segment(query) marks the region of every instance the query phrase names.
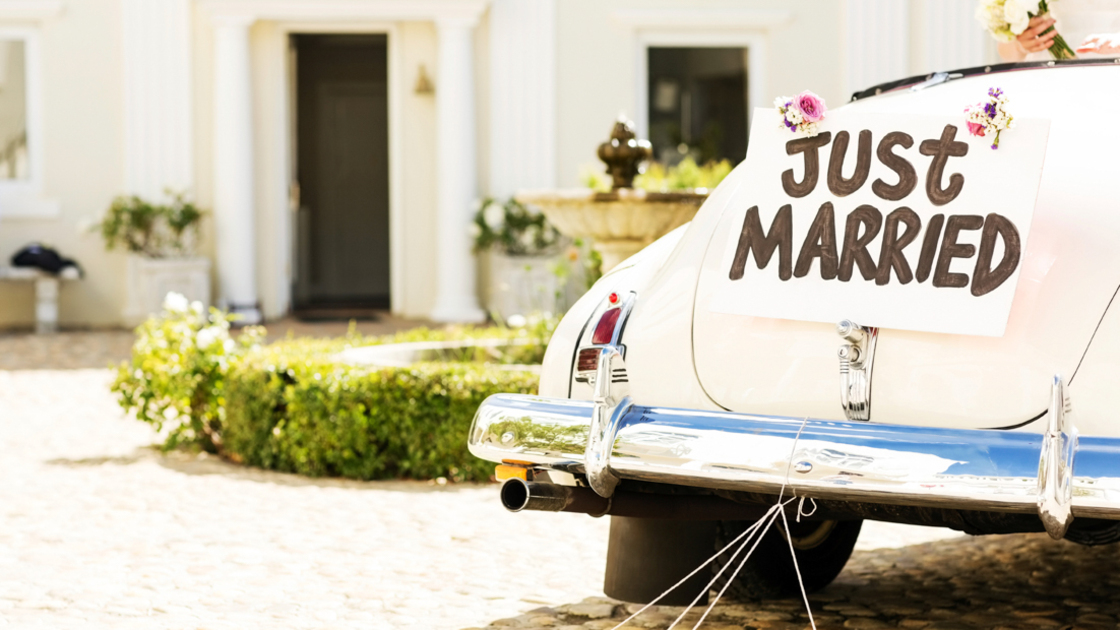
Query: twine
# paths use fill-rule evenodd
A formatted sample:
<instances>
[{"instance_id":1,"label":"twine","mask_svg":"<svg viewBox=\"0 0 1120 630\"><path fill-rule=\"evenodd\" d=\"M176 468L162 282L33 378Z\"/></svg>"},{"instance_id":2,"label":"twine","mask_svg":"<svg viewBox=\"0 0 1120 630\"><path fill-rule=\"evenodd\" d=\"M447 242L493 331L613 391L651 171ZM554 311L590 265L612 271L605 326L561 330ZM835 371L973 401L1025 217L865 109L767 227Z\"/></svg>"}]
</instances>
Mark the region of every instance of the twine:
<instances>
[{"instance_id":1,"label":"twine","mask_svg":"<svg viewBox=\"0 0 1120 630\"><path fill-rule=\"evenodd\" d=\"M785 477L776 502L761 518L686 576L611 629L617 630L650 608L715 560L733 546L742 541L725 566L720 569L700 593L669 626L666 630L671 630L681 621L703 596L709 592L714 584L735 561L736 557L754 540L754 544L740 562L731 576L717 594L694 627L694 630L699 628L730 586L751 556L765 535L780 515L782 519L800 589L812 629L817 630L809 603L789 532L788 522L783 509L798 498L795 493L791 498L783 502L784 492L788 484L790 470L798 441L807 423L808 417L804 418L795 438L787 464ZM806 497L800 497L797 520L799 523ZM813 503L813 512L804 514L807 518L817 511L817 504L810 498Z\"/></svg>"}]
</instances>

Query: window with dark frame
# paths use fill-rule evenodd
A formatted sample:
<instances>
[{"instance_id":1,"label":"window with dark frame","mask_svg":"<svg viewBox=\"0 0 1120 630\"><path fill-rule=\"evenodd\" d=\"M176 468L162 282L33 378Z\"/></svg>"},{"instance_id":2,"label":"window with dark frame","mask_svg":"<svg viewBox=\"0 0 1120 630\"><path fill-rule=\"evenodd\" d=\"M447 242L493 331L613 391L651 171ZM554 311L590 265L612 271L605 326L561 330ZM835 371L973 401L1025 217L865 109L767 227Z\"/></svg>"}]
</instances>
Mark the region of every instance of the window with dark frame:
<instances>
[{"instance_id":1,"label":"window with dark frame","mask_svg":"<svg viewBox=\"0 0 1120 630\"><path fill-rule=\"evenodd\" d=\"M745 159L748 131L747 49L742 47L649 47L648 52L648 134L653 148L655 161L673 165L690 156L698 163L727 159L734 165Z\"/></svg>"}]
</instances>

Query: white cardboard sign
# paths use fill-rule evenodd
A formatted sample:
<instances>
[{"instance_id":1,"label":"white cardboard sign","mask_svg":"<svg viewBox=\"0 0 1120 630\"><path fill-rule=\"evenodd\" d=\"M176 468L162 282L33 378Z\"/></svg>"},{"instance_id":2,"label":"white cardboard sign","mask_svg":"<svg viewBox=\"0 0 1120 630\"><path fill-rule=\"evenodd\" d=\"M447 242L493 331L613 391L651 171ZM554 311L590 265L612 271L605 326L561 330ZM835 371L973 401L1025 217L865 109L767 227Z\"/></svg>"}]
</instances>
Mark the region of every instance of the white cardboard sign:
<instances>
[{"instance_id":1,"label":"white cardboard sign","mask_svg":"<svg viewBox=\"0 0 1120 630\"><path fill-rule=\"evenodd\" d=\"M1049 130L1049 120L1016 118L1016 127L1002 133L999 150L991 150L991 138L969 137L964 115L874 114L840 110L830 113L813 139L795 135L779 125L779 115L772 110L755 109L742 185L721 219L712 254L721 256L711 302L712 311L774 318L829 322L851 319L865 326L1000 337L1005 329L1029 235ZM720 253L718 239L727 239Z\"/></svg>"}]
</instances>

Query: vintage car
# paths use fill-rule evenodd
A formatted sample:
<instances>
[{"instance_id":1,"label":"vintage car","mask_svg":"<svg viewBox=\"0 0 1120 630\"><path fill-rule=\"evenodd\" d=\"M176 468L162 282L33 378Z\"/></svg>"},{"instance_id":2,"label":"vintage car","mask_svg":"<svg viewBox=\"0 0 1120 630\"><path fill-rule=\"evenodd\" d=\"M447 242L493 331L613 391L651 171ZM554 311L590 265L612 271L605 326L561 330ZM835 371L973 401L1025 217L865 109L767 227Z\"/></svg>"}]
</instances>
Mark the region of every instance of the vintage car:
<instances>
[{"instance_id":1,"label":"vintage car","mask_svg":"<svg viewBox=\"0 0 1120 630\"><path fill-rule=\"evenodd\" d=\"M1120 59L997 65L909 79L862 92L827 115L811 161L803 145L775 142L780 113L755 110L748 158L714 190L694 219L610 271L565 315L546 351L538 395L494 395L482 403L469 434L470 452L497 465L505 507L612 515L605 592L624 601L647 602L684 577L765 514L782 496L787 519L778 519L730 585L729 595L781 597L799 589L789 543L807 590L824 588L844 567L865 519L953 528L971 534L1038 532L1088 545L1120 541L1120 304L1112 304L1120 286L1120 123ZM902 210L917 217L928 237L909 235L902 262L867 236L873 231L842 184L859 177L882 182L860 198L897 233ZM969 137L962 110L1002 87L1017 122L992 151L992 137ZM712 574L701 571L662 601L681 604L705 596ZM881 141L881 126L898 125L910 141ZM821 221L827 204L826 229L803 239L808 221ZM792 206L793 235L780 233L784 210ZM821 174L812 196L797 188ZM717 569L729 564L730 550L710 564ZM1002 287L980 281L1002 273ZM786 200L777 181L784 168L786 175ZM954 186L961 201L945 201Z\"/></svg>"}]
</instances>

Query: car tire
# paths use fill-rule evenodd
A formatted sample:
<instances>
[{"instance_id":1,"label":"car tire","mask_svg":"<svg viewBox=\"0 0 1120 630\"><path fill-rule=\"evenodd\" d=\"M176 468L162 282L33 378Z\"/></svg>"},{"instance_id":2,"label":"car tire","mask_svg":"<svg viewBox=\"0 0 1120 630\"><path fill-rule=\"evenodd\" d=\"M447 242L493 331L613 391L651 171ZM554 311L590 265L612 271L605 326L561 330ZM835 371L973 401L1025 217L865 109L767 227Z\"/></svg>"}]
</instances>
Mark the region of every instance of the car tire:
<instances>
[{"instance_id":1,"label":"car tire","mask_svg":"<svg viewBox=\"0 0 1120 630\"><path fill-rule=\"evenodd\" d=\"M1096 546L1120 542L1120 522L1116 521L1099 519L1075 519L1065 535L1065 539L1084 546Z\"/></svg>"},{"instance_id":2,"label":"car tire","mask_svg":"<svg viewBox=\"0 0 1120 630\"><path fill-rule=\"evenodd\" d=\"M728 567L716 580L712 590L718 592L728 586L723 597L734 600L751 600L789 597L801 594L798 579L790 553L790 544L779 520L771 526L729 586L728 584L754 539L742 553L732 558L741 544L733 545L718 556L712 566L713 574ZM789 524L792 531L797 563L806 592L810 593L822 589L833 581L848 561L860 532L862 520L836 521L810 521L796 523L791 520ZM716 527L716 551L721 550L753 524L753 521L719 521Z\"/></svg>"},{"instance_id":3,"label":"car tire","mask_svg":"<svg viewBox=\"0 0 1120 630\"><path fill-rule=\"evenodd\" d=\"M630 603L646 604L658 597L710 558L716 529L714 521L696 521L610 516L611 520L604 585L604 591L607 596ZM707 586L712 576L705 571L700 571L659 600L658 604L674 606L688 605L699 596L698 605L707 603Z\"/></svg>"}]
</instances>

